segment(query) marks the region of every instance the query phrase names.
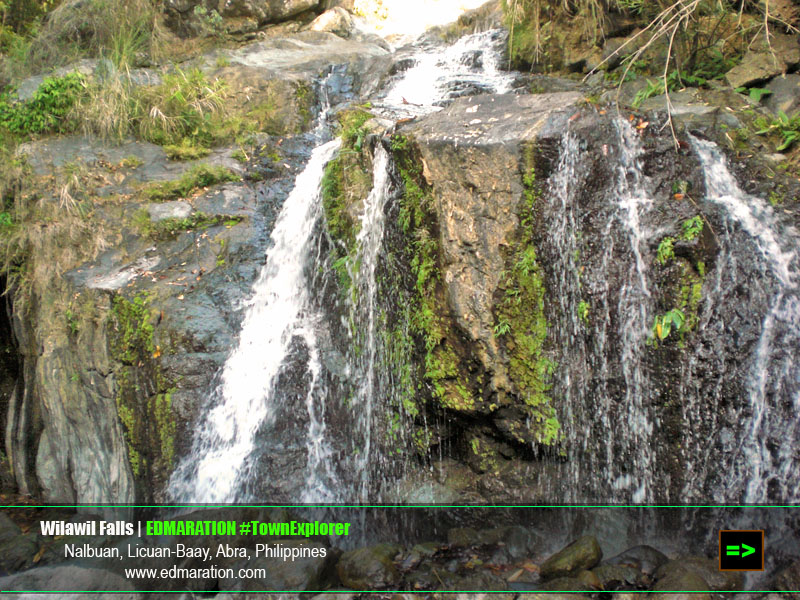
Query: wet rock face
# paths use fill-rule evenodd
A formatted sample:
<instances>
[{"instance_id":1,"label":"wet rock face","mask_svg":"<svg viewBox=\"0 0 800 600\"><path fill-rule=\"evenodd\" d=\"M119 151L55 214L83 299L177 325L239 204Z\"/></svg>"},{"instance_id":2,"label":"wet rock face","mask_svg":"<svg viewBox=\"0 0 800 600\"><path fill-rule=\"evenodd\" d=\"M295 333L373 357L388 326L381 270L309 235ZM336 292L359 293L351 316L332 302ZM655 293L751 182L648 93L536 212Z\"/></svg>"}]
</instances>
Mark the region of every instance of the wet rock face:
<instances>
[{"instance_id":1,"label":"wet rock face","mask_svg":"<svg viewBox=\"0 0 800 600\"><path fill-rule=\"evenodd\" d=\"M546 124L567 120L563 115L581 96L573 93L535 96L478 96L455 101L450 107L400 131L413 139L421 158L424 178L432 185L442 258L443 274L447 296L447 309L456 329L474 349L474 355L488 375L487 388L494 394L515 393L506 368L504 354L494 334L494 295L506 265L508 253L516 246L520 223L519 204L523 196L523 149L526 144L545 143L558 135L558 126ZM485 408L479 412L494 412Z\"/></svg>"}]
</instances>

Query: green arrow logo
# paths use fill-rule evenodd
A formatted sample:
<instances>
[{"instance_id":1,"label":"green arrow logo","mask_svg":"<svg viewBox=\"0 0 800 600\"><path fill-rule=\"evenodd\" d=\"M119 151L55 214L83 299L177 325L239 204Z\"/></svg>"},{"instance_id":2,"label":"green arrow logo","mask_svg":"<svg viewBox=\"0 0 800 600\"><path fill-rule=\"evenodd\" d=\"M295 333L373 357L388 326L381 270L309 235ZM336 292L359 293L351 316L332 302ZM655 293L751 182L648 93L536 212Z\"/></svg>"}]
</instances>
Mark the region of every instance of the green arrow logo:
<instances>
[{"instance_id":1,"label":"green arrow logo","mask_svg":"<svg viewBox=\"0 0 800 600\"><path fill-rule=\"evenodd\" d=\"M740 555L740 545L730 545L726 546L726 555L731 556L739 556L743 558L755 553L755 548L743 543L741 546L742 551Z\"/></svg>"}]
</instances>

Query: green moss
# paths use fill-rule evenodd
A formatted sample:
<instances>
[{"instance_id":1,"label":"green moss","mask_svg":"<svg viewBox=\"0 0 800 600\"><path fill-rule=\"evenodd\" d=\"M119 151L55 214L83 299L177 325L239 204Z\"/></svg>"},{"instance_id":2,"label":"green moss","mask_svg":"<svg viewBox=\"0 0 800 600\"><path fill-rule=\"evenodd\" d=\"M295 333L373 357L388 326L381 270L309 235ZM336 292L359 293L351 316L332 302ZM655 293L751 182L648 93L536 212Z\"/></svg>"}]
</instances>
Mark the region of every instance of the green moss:
<instances>
[{"instance_id":1,"label":"green moss","mask_svg":"<svg viewBox=\"0 0 800 600\"><path fill-rule=\"evenodd\" d=\"M183 174L179 179L162 182L153 182L145 186L142 191L145 197L152 201L165 201L187 197L195 190L220 183L241 181L240 177L227 168L220 166L215 166L202 163L192 167Z\"/></svg>"},{"instance_id":2,"label":"green moss","mask_svg":"<svg viewBox=\"0 0 800 600\"><path fill-rule=\"evenodd\" d=\"M684 322L679 329L680 343L682 347L686 335L695 329L699 319L699 309L702 298L702 290L705 279L705 266L703 262L698 263L696 271L688 262L684 262L681 266L681 271L680 286L678 298L678 306L684 313L686 317Z\"/></svg>"},{"instance_id":3,"label":"green moss","mask_svg":"<svg viewBox=\"0 0 800 600\"><path fill-rule=\"evenodd\" d=\"M372 116L359 108L339 113L339 134L342 139L342 145L338 155L326 165L321 186L323 208L328 231L335 243L331 253L331 264L337 275L341 291L346 292L351 289L352 283L350 273L353 268L357 253L356 242L360 227L360 221L353 216L353 207L365 199L372 186L372 173L365 155L362 151L363 133L363 124Z\"/></svg>"},{"instance_id":4,"label":"green moss","mask_svg":"<svg viewBox=\"0 0 800 600\"><path fill-rule=\"evenodd\" d=\"M137 481L142 483L142 490L151 490L155 484L166 480L173 465L176 424L172 409L171 390L162 373L157 360L161 353L154 340L154 330L155 312L150 309L150 298L143 292L129 299L119 294L113 298L109 319L109 343L111 355L120 365L116 374L116 400L117 412L123 428L131 469Z\"/></svg>"},{"instance_id":5,"label":"green moss","mask_svg":"<svg viewBox=\"0 0 800 600\"><path fill-rule=\"evenodd\" d=\"M134 216L133 223L140 233L155 240L164 240L176 237L180 232L195 230L202 230L219 225L233 226L244 220L242 216L219 215L208 215L202 212L196 212L185 218L168 218L152 222L146 209L140 209Z\"/></svg>"},{"instance_id":6,"label":"green moss","mask_svg":"<svg viewBox=\"0 0 800 600\"><path fill-rule=\"evenodd\" d=\"M498 467L498 458L496 450L488 443L483 439L479 437L473 437L469 443L469 448L472 460L471 461L480 473L497 471Z\"/></svg>"},{"instance_id":7,"label":"green moss","mask_svg":"<svg viewBox=\"0 0 800 600\"><path fill-rule=\"evenodd\" d=\"M521 225L518 246L511 258L511 267L503 273L499 287L503 296L495 307L495 314L498 324L506 324L503 335L498 336L505 346L509 359L509 375L517 390L524 401L531 419L534 438L541 444L550 445L558 443L563 437L552 401L548 393L555 364L547 357L544 350L548 327L544 303L546 291L533 240L533 222L537 203L541 195L537 180L535 165L535 150L531 145L523 149L523 170L524 200L520 219Z\"/></svg>"},{"instance_id":8,"label":"green moss","mask_svg":"<svg viewBox=\"0 0 800 600\"><path fill-rule=\"evenodd\" d=\"M298 112L301 118L300 132L307 130L311 125L313 118L312 114L313 98L313 94L309 84L302 82L297 85L295 96L297 102Z\"/></svg>"},{"instance_id":9,"label":"green moss","mask_svg":"<svg viewBox=\"0 0 800 600\"><path fill-rule=\"evenodd\" d=\"M414 153L408 139L400 135L394 135L391 144L403 185L403 193L399 202L398 220L403 231L409 238L410 262L414 287L409 314L409 324L412 332L421 338L424 351L424 377L432 385L433 397L441 407L462 412L474 409L475 400L469 383L460 367L461 360L447 334L450 329L450 324L440 308L444 303L441 299L441 274L439 269L437 233L434 229L435 218L432 212L432 191L422 176L421 160Z\"/></svg>"}]
</instances>

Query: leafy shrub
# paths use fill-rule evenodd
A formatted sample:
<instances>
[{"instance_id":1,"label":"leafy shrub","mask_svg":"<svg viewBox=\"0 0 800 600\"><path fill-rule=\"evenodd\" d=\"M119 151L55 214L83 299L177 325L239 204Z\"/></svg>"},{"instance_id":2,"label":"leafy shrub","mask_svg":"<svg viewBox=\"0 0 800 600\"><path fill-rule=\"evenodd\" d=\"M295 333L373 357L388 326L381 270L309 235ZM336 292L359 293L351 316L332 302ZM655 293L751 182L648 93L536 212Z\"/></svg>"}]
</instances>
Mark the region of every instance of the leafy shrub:
<instances>
[{"instance_id":1,"label":"leafy shrub","mask_svg":"<svg viewBox=\"0 0 800 600\"><path fill-rule=\"evenodd\" d=\"M9 96L0 97L0 126L15 134L26 135L48 133L61 133L71 130L75 125L74 120L69 118L71 110L85 90L86 82L83 75L73 72L61 77L46 78L28 101L24 102L15 101Z\"/></svg>"},{"instance_id":2,"label":"leafy shrub","mask_svg":"<svg viewBox=\"0 0 800 600\"><path fill-rule=\"evenodd\" d=\"M702 233L704 226L703 218L699 215L692 218L685 220L682 224L681 238L686 241L692 241L698 237Z\"/></svg>"},{"instance_id":3,"label":"leafy shrub","mask_svg":"<svg viewBox=\"0 0 800 600\"><path fill-rule=\"evenodd\" d=\"M665 237L660 243L657 250L657 257L656 259L659 264L664 265L674 258L674 238L670 237Z\"/></svg>"},{"instance_id":4,"label":"leafy shrub","mask_svg":"<svg viewBox=\"0 0 800 600\"><path fill-rule=\"evenodd\" d=\"M775 150L782 151L789 149L800 137L800 113L794 115L790 118L783 111L779 111L777 117L772 119L765 117L760 117L756 119L754 123L757 129L756 134L761 135L776 133L780 134L782 140Z\"/></svg>"},{"instance_id":5,"label":"leafy shrub","mask_svg":"<svg viewBox=\"0 0 800 600\"><path fill-rule=\"evenodd\" d=\"M675 308L664 314L656 317L652 328L652 341L657 344L657 340L663 340L667 338L674 327L677 331L685 323L685 314L679 309Z\"/></svg>"}]
</instances>

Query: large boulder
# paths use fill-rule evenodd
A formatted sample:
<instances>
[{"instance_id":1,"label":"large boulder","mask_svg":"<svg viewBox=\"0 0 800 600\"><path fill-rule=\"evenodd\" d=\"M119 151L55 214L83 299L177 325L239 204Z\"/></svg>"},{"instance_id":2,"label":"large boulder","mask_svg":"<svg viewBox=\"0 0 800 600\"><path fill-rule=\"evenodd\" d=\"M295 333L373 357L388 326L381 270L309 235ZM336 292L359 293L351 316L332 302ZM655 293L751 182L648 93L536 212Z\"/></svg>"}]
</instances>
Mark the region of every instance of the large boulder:
<instances>
[{"instance_id":1,"label":"large boulder","mask_svg":"<svg viewBox=\"0 0 800 600\"><path fill-rule=\"evenodd\" d=\"M323 576L332 555L331 550L321 542L309 540L284 540L279 545L285 549L300 549L304 556L287 560L271 557L255 557L235 563L237 568L261 569L264 574L261 578L220 580L219 584L220 590L231 591L287 590L296 591L318 590L326 587L323 581ZM311 555L306 556L310 551Z\"/></svg>"},{"instance_id":2,"label":"large boulder","mask_svg":"<svg viewBox=\"0 0 800 600\"><path fill-rule=\"evenodd\" d=\"M441 355L455 355L464 369L456 378L442 382L441 403L447 408L464 414L488 416L509 441L527 443L537 439L537 432L519 426L526 418L525 405L514 400L527 394L524 381L514 373L507 345L495 332L498 289L509 266L509 256L518 249L521 226L520 207L526 191L522 176L532 170L532 156L542 147L557 145L566 122L582 95L575 92L536 95L482 95L457 100L445 109L398 131L411 141L421 166L422 177L431 188L441 262L441 280L444 284L440 318L451 327L441 347ZM473 466L481 472L496 470L495 454L508 452L507 448L494 444L485 436L476 436L469 442L467 452L474 455ZM476 375L483 383L473 387L467 381Z\"/></svg>"},{"instance_id":3,"label":"large boulder","mask_svg":"<svg viewBox=\"0 0 800 600\"><path fill-rule=\"evenodd\" d=\"M674 579L681 578L685 574L692 574L702 579L706 584L707 588L681 588L685 589L696 589L701 590L706 589L714 591L733 591L742 589L744 580L741 572L726 572L720 571L717 561L711 558L691 556L685 556L662 565L653 574L661 589L682 589L680 588L666 588L667 583L663 583L664 579L670 582Z\"/></svg>"},{"instance_id":4,"label":"large boulder","mask_svg":"<svg viewBox=\"0 0 800 600\"><path fill-rule=\"evenodd\" d=\"M314 31L324 31L332 33L340 37L349 38L353 32L355 24L351 15L344 9L340 7L336 7L323 13L308 25L308 29Z\"/></svg>"}]
</instances>

